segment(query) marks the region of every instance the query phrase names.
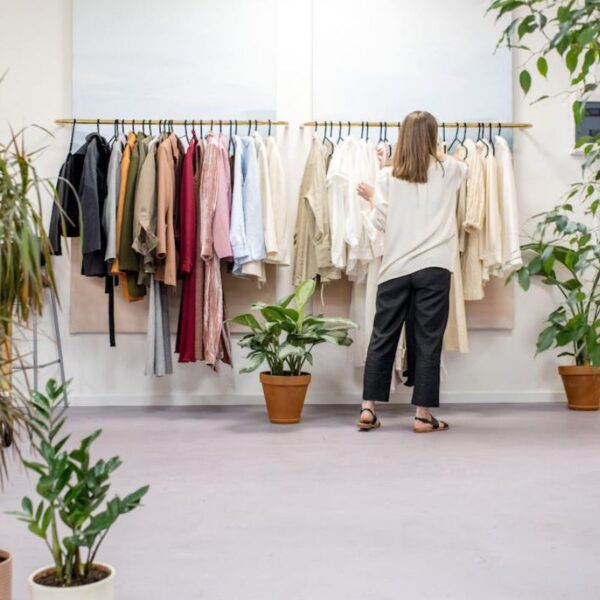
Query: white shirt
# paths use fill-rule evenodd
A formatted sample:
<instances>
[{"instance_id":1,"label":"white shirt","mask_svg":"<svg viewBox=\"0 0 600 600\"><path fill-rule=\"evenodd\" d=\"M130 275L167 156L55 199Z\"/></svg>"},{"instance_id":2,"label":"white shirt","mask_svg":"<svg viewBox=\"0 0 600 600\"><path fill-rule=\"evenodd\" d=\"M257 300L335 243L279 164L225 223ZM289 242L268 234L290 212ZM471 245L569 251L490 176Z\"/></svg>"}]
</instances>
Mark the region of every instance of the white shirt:
<instances>
[{"instance_id":1,"label":"white shirt","mask_svg":"<svg viewBox=\"0 0 600 600\"><path fill-rule=\"evenodd\" d=\"M374 205L366 214L376 228L385 232L384 251L378 279L378 284L430 267L441 267L453 272L457 241L456 208L458 190L466 176L467 166L448 156L440 163L432 158L428 173L428 181L424 183L412 183L393 177L390 166L380 170L375 191Z\"/></svg>"}]
</instances>

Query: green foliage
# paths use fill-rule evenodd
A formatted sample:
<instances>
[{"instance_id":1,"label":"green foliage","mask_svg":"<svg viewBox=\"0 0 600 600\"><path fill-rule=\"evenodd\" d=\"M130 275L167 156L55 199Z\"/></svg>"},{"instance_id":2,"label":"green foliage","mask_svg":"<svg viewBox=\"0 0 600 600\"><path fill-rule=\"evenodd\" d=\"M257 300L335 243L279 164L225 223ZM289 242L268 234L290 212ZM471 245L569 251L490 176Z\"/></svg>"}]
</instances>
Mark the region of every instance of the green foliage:
<instances>
[{"instance_id":1,"label":"green foliage","mask_svg":"<svg viewBox=\"0 0 600 600\"><path fill-rule=\"evenodd\" d=\"M34 447L37 454L37 460L23 461L27 469L37 476L36 492L39 502L25 496L21 503L21 510L12 513L20 520L26 523L30 532L44 541L52 556L57 576L66 587L85 581L93 564L100 545L119 517L137 508L150 487L145 486L122 498L117 495L108 500L111 474L122 464L118 457L92 462L89 449L101 433L101 429L85 438L72 450L65 449L71 435L63 435L63 429L66 419L66 408L62 403L64 388L51 379L46 386L46 395L34 391L31 414Z\"/></svg>"},{"instance_id":2,"label":"green foliage","mask_svg":"<svg viewBox=\"0 0 600 600\"><path fill-rule=\"evenodd\" d=\"M600 365L600 297L598 286L600 279L600 240L595 223L600 205L600 171L598 167L600 156L600 134L579 137L575 145L583 150L582 180L573 184L560 205L534 217L536 225L531 242L522 246L526 263L515 275L522 289L528 291L532 278L558 291L560 299L555 309L548 315L546 326L538 336L537 352L558 348L570 347L572 351L562 351L558 356L571 355L578 365ZM499 18L513 11L517 12L502 33L498 44L526 50L530 60L536 60L537 76L547 78L549 74L548 56L560 57L570 77L569 86L563 93L572 96L572 113L575 124L580 124L585 116L585 104L598 87L596 78L600 56L600 0L494 0L487 9ZM531 90L533 76L525 63L519 74L519 82L525 95ZM547 99L549 95L541 95L535 102ZM582 221L575 218L575 212L582 214ZM576 200L579 205L576 211L573 204Z\"/></svg>"},{"instance_id":3,"label":"green foliage","mask_svg":"<svg viewBox=\"0 0 600 600\"><path fill-rule=\"evenodd\" d=\"M252 313L236 316L231 321L252 330L238 341L240 347L248 349L247 364L239 372L246 373L256 370L266 361L271 374L276 375L286 374L299 375L306 362L313 364L312 350L317 345L327 342L347 347L353 343L348 330L358 327L353 321L341 318L327 318L320 315L304 315L304 308L314 294L316 284L314 280L310 279L301 283L293 293L273 305L258 303L252 304L252 309L259 312L263 318L261 323ZM294 302L295 308L289 307Z\"/></svg>"},{"instance_id":4,"label":"green foliage","mask_svg":"<svg viewBox=\"0 0 600 600\"><path fill-rule=\"evenodd\" d=\"M45 195L51 199L56 198L56 189L51 182L39 176L35 167L35 160L42 149L28 150L24 142L26 128L15 132L11 131L7 141L0 141L0 439L0 483L4 482L7 472L7 457L4 446L12 444L18 455L20 439L28 436L28 402L30 395L27 377L15 378L14 373L23 370L23 362L15 342L23 337L19 330L29 326L32 314L41 315L43 307L43 290L45 286L57 289L51 259L51 247L42 218L42 199Z\"/></svg>"}]
</instances>

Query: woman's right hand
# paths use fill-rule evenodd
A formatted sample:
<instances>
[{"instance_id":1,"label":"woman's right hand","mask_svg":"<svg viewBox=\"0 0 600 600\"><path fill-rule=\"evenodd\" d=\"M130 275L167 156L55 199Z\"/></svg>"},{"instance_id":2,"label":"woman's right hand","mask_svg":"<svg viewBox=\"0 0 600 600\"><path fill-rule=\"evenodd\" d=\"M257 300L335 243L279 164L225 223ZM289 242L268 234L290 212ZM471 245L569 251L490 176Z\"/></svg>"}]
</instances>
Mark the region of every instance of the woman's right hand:
<instances>
[{"instance_id":1,"label":"woman's right hand","mask_svg":"<svg viewBox=\"0 0 600 600\"><path fill-rule=\"evenodd\" d=\"M374 191L375 193L374 187L364 182L358 183L358 185L356 190L359 196L372 203L374 196Z\"/></svg>"}]
</instances>

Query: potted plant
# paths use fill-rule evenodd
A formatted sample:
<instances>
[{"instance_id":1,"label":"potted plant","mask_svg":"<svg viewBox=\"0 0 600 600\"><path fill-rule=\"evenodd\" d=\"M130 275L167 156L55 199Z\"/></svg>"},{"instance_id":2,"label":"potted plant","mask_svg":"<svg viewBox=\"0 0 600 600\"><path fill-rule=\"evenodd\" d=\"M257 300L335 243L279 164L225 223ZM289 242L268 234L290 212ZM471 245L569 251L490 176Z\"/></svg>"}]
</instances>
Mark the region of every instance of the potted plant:
<instances>
[{"instance_id":1,"label":"potted plant","mask_svg":"<svg viewBox=\"0 0 600 600\"><path fill-rule=\"evenodd\" d=\"M341 318L327 318L320 315L304 315L304 308L314 294L316 283L311 279L301 283L294 292L275 304L255 303L251 307L262 316L261 322L251 312L237 316L230 320L251 330L238 341L239 346L248 350L246 366L241 369L240 373L248 373L257 369L266 361L270 370L261 373L260 377L270 422L280 424L299 423L308 386L312 376L303 370L305 363L313 364L313 347L326 342L348 347L353 342L349 335L349 330L358 326L353 321Z\"/></svg>"},{"instance_id":2,"label":"potted plant","mask_svg":"<svg viewBox=\"0 0 600 600\"><path fill-rule=\"evenodd\" d=\"M20 511L13 513L28 526L29 531L44 542L52 558L52 564L34 572L29 579L32 600L114 600L115 569L97 561L97 553L106 536L119 517L138 507L150 487L144 486L123 498L115 496L108 500L111 474L122 464L118 457L92 462L90 452L91 445L102 434L100 429L83 439L71 450L66 449L70 436L62 433L66 418L66 408L62 400L64 388L51 379L46 386L46 394L34 391L32 403L32 437L38 461L23 461L26 468L37 476L36 492L39 502L24 496Z\"/></svg>"},{"instance_id":3,"label":"potted plant","mask_svg":"<svg viewBox=\"0 0 600 600\"><path fill-rule=\"evenodd\" d=\"M21 354L16 347L15 340L23 337L22 332L30 326L31 316L42 314L44 286L57 289L51 259L51 247L42 218L42 197L55 198L56 189L50 181L39 176L33 162L39 153L39 149L27 150L23 141L25 130L11 132L7 142L0 141L0 487L8 475L9 447L15 456L19 458L21 443L28 440L30 429L29 401L31 394ZM8 551L0 549L0 599L10 600L12 560ZM15 377L15 372L20 372L19 377Z\"/></svg>"},{"instance_id":4,"label":"potted plant","mask_svg":"<svg viewBox=\"0 0 600 600\"><path fill-rule=\"evenodd\" d=\"M522 246L525 259L523 267L515 274L523 291L529 289L532 278L558 291L558 300L537 340L537 353L553 348L561 349L559 356L570 356L572 364L558 367L566 392L569 408L577 410L598 410L600 403L600 299L598 287L600 280L600 238L597 225L597 218L600 206L600 133L591 136L581 135L575 144L583 153L582 179L573 185L559 205L534 217L535 229L530 242ZM519 48L530 54L519 74L520 85L525 94L529 93L534 75L548 78L549 66L548 55L562 59L570 77L570 85L564 92L573 98L572 107L575 126L584 120L586 103L599 87L595 77L600 58L599 44L598 7L596 2L575 3L565 0L535 0L531 1L493 0L488 10L496 13L498 18L517 9L510 23L504 30L499 42L513 48ZM547 99L549 95L541 95L535 102ZM535 64L535 69L527 68L527 63Z\"/></svg>"}]
</instances>

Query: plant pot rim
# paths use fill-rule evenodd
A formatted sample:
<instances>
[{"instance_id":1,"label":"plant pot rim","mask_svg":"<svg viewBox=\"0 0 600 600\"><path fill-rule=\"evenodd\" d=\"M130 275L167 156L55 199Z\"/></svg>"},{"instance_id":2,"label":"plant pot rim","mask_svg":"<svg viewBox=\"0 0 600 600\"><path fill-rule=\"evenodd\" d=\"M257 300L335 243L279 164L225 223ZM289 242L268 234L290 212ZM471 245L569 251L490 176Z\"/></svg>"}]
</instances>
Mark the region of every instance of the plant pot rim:
<instances>
[{"instance_id":1,"label":"plant pot rim","mask_svg":"<svg viewBox=\"0 0 600 600\"><path fill-rule=\"evenodd\" d=\"M304 371L299 374L295 375L290 374L289 370L281 374L273 374L269 371L263 371L259 373L261 376L263 375L271 377L282 377L289 378L304 377L309 376L312 374L309 372L304 372Z\"/></svg>"},{"instance_id":2,"label":"plant pot rim","mask_svg":"<svg viewBox=\"0 0 600 600\"><path fill-rule=\"evenodd\" d=\"M558 370L560 374L583 375L591 375L596 374L600 375L600 367L596 367L589 365L559 365Z\"/></svg>"},{"instance_id":3,"label":"plant pot rim","mask_svg":"<svg viewBox=\"0 0 600 600\"><path fill-rule=\"evenodd\" d=\"M46 571L55 569L54 565L48 565L37 570L30 574L28 581L30 586L42 589L55 589L68 591L71 590L75 590L83 588L88 589L93 589L105 584L115 578L116 571L111 565L100 562L93 562L94 566L103 568L109 570L109 574L105 579L88 584L77 586L58 588L51 586L45 586L34 581L35 577Z\"/></svg>"},{"instance_id":4,"label":"plant pot rim","mask_svg":"<svg viewBox=\"0 0 600 600\"><path fill-rule=\"evenodd\" d=\"M4 564L12 562L12 555L9 551L2 548L0 548L0 558L5 559L0 564Z\"/></svg>"}]
</instances>

